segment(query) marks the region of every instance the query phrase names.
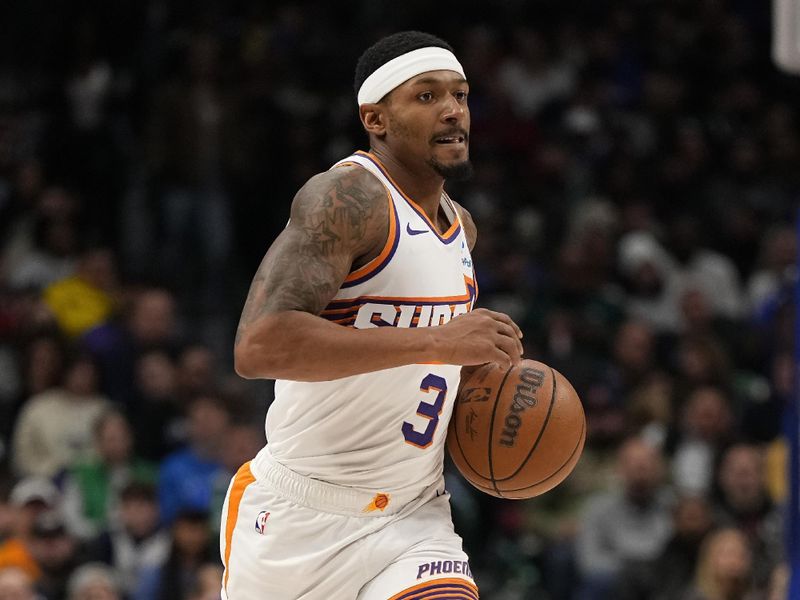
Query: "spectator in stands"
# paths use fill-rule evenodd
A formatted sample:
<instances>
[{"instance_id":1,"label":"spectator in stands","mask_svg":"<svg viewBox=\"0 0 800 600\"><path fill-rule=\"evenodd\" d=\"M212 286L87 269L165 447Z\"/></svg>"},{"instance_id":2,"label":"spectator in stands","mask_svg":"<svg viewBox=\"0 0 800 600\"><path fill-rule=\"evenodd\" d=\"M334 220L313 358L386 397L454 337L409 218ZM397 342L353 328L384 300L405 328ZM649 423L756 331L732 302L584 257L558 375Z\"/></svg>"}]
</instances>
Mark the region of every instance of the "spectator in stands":
<instances>
[{"instance_id":1,"label":"spectator in stands","mask_svg":"<svg viewBox=\"0 0 800 600\"><path fill-rule=\"evenodd\" d=\"M29 399L24 405L15 428L13 440L13 462L17 473L24 476L34 475L52 477L91 454L93 445L93 428L96 420L108 406L108 399L99 393L97 369L93 360L87 354L73 357L65 371L62 387L50 389Z\"/></svg>"},{"instance_id":2,"label":"spectator in stands","mask_svg":"<svg viewBox=\"0 0 800 600\"><path fill-rule=\"evenodd\" d=\"M231 479L242 465L253 458L265 444L264 427L250 423L234 423L229 426L225 435L226 440L221 452L221 461L222 467L217 478L213 483L210 510L212 517L210 523L212 534L219 534L221 522L217 516L222 514L223 505Z\"/></svg>"},{"instance_id":3,"label":"spectator in stands","mask_svg":"<svg viewBox=\"0 0 800 600\"><path fill-rule=\"evenodd\" d=\"M626 234L620 239L618 247L618 258L619 268L628 292L625 304L625 311L631 317L646 321L659 333L677 332L680 322L678 300L682 290L680 276L675 260L652 233L641 231L635 231Z\"/></svg>"},{"instance_id":4,"label":"spectator in stands","mask_svg":"<svg viewBox=\"0 0 800 600\"><path fill-rule=\"evenodd\" d=\"M208 512L193 510L183 510L176 516L172 529L172 544L169 557L163 567L148 570L141 575L138 588L132 600L189 600L197 582L201 569L212 560L212 537L208 528Z\"/></svg>"},{"instance_id":5,"label":"spectator in stands","mask_svg":"<svg viewBox=\"0 0 800 600\"><path fill-rule=\"evenodd\" d=\"M787 563L780 563L773 571L770 580L765 600L786 600L789 596L789 589L791 573Z\"/></svg>"},{"instance_id":6,"label":"spectator in stands","mask_svg":"<svg viewBox=\"0 0 800 600\"><path fill-rule=\"evenodd\" d=\"M626 319L616 330L613 340L611 359L604 362L600 383L607 388L610 406L607 412L623 422L616 425L618 430L625 427L633 431L640 431L656 444L661 444L666 434L666 427L671 418L672 408L669 403L668 394L671 390L671 383L664 370L659 365L657 353L657 341L654 329L648 322L640 319ZM594 425L599 425L598 419L593 416L592 421Z\"/></svg>"},{"instance_id":7,"label":"spectator in stands","mask_svg":"<svg viewBox=\"0 0 800 600\"><path fill-rule=\"evenodd\" d=\"M67 586L68 592L67 600L123 600L113 572L106 566L100 563L86 563L76 569L70 578Z\"/></svg>"},{"instance_id":8,"label":"spectator in stands","mask_svg":"<svg viewBox=\"0 0 800 600\"><path fill-rule=\"evenodd\" d=\"M786 282L791 281L792 270L796 267L797 247L796 233L793 227L786 225L775 227L764 236L761 245L758 269L752 273L747 284L747 292L750 312L755 315L759 315L769 310L780 293Z\"/></svg>"},{"instance_id":9,"label":"spectator in stands","mask_svg":"<svg viewBox=\"0 0 800 600\"><path fill-rule=\"evenodd\" d=\"M175 349L178 330L176 301L173 295L165 289L149 288L138 293L134 299L127 326L133 346L138 350L154 348Z\"/></svg>"},{"instance_id":10,"label":"spectator in stands","mask_svg":"<svg viewBox=\"0 0 800 600\"><path fill-rule=\"evenodd\" d=\"M206 563L198 569L195 587L186 600L219 600L219 591L223 576L223 568L218 563Z\"/></svg>"},{"instance_id":11,"label":"spectator in stands","mask_svg":"<svg viewBox=\"0 0 800 600\"><path fill-rule=\"evenodd\" d=\"M79 256L74 273L47 286L43 293L44 302L53 314L60 329L65 335L72 339L106 322L113 314L117 300L117 280L116 267L113 255L108 249L98 248L85 251Z\"/></svg>"},{"instance_id":12,"label":"spectator in stands","mask_svg":"<svg viewBox=\"0 0 800 600\"><path fill-rule=\"evenodd\" d=\"M675 216L668 221L669 246L681 270L686 286L694 286L697 291L702 294L709 304L711 314L721 319L730 320L736 319L745 313L745 303L741 280L735 265L731 259L709 247L707 243L707 236L702 235L702 226L699 215L683 213Z\"/></svg>"},{"instance_id":13,"label":"spectator in stands","mask_svg":"<svg viewBox=\"0 0 800 600\"><path fill-rule=\"evenodd\" d=\"M0 600L40 600L40 598L36 593L32 578L22 569L15 567L0 567Z\"/></svg>"},{"instance_id":14,"label":"spectator in stands","mask_svg":"<svg viewBox=\"0 0 800 600\"><path fill-rule=\"evenodd\" d=\"M687 582L693 579L702 542L713 528L712 512L709 502L702 496L683 496L676 502L673 512L673 534L660 554L653 559L629 564L621 576L613 596L614 600L685 600Z\"/></svg>"},{"instance_id":15,"label":"spectator in stands","mask_svg":"<svg viewBox=\"0 0 800 600\"><path fill-rule=\"evenodd\" d=\"M119 493L131 481L155 484L157 476L156 466L135 456L133 452L133 440L130 425L124 414L113 408L105 412L96 420L94 430L95 456L88 460L80 461L68 470L63 483L64 502L63 507L71 533L84 540L96 536L110 521L118 518Z\"/></svg>"},{"instance_id":16,"label":"spectator in stands","mask_svg":"<svg viewBox=\"0 0 800 600\"><path fill-rule=\"evenodd\" d=\"M135 385L132 406L132 424L134 429L137 449L143 457L149 460L159 460L183 444L186 436L182 422L182 412L177 389L177 374L175 364L166 351L158 349L144 352L135 363Z\"/></svg>"},{"instance_id":17,"label":"spectator in stands","mask_svg":"<svg viewBox=\"0 0 800 600\"><path fill-rule=\"evenodd\" d=\"M179 350L177 311L175 299L172 293L163 288L147 287L134 293L128 307L122 313L119 321L113 321L87 332L82 339L83 346L94 356L100 367L105 390L114 401L135 409L134 387L136 375L135 366L138 359L143 353L153 350L164 350L174 357Z\"/></svg>"},{"instance_id":18,"label":"spectator in stands","mask_svg":"<svg viewBox=\"0 0 800 600\"><path fill-rule=\"evenodd\" d=\"M664 471L664 459L660 451L638 438L628 438L618 450L618 461L621 489L597 495L587 501L576 543L577 563L582 580L580 598L588 600L610 598L609 593L619 582L618 578L628 564L653 559L662 552L672 532L668 491L663 487Z\"/></svg>"},{"instance_id":19,"label":"spectator in stands","mask_svg":"<svg viewBox=\"0 0 800 600\"><path fill-rule=\"evenodd\" d=\"M715 509L717 522L722 526L738 528L746 537L753 554L751 569L757 585L764 589L774 568L782 561L784 555L783 510L772 502L768 492L764 459L762 450L754 445L740 443L729 447L722 456L717 475L718 492Z\"/></svg>"},{"instance_id":20,"label":"spectator in stands","mask_svg":"<svg viewBox=\"0 0 800 600\"><path fill-rule=\"evenodd\" d=\"M219 397L210 393L195 397L190 403L187 409L188 423L188 441L186 447L171 454L163 461L159 475L159 496L162 520L169 526L180 511L188 508L205 511L210 510L213 497L214 483L223 469L222 460L222 449L228 441L227 436L229 420L229 412Z\"/></svg>"},{"instance_id":21,"label":"spectator in stands","mask_svg":"<svg viewBox=\"0 0 800 600\"><path fill-rule=\"evenodd\" d=\"M724 528L710 534L704 543L699 556L694 584L683 596L688 600L755 600L760 597L753 585L752 573L753 563L753 553L747 542L747 537L740 531L734 528Z\"/></svg>"},{"instance_id":22,"label":"spectator in stands","mask_svg":"<svg viewBox=\"0 0 800 600\"><path fill-rule=\"evenodd\" d=\"M17 483L12 490L9 499L13 512L12 529L9 536L0 544L0 568L13 567L21 569L34 581L38 580L41 576L41 570L32 551L34 525L39 516L49 510L56 510L60 503L60 494L57 488L48 480L40 478L27 478Z\"/></svg>"},{"instance_id":23,"label":"spectator in stands","mask_svg":"<svg viewBox=\"0 0 800 600\"><path fill-rule=\"evenodd\" d=\"M192 344L182 350L177 361L177 375L179 395L184 399L189 399L217 387L217 367L215 357L209 348L201 344Z\"/></svg>"},{"instance_id":24,"label":"spectator in stands","mask_svg":"<svg viewBox=\"0 0 800 600\"><path fill-rule=\"evenodd\" d=\"M145 483L133 482L124 487L120 496L119 518L110 524L90 546L89 552L93 559L109 565L113 568L122 592L127 595L133 594L138 584L142 573L160 568L169 554L170 544L169 533L159 527L159 513L155 486Z\"/></svg>"},{"instance_id":25,"label":"spectator in stands","mask_svg":"<svg viewBox=\"0 0 800 600\"><path fill-rule=\"evenodd\" d=\"M63 517L58 510L50 510L38 515L32 527L30 539L30 552L40 571L40 575L36 581L36 587L46 600L61 600L66 597L68 581L74 568L80 564L79 547L77 540L71 536L67 530Z\"/></svg>"},{"instance_id":26,"label":"spectator in stands","mask_svg":"<svg viewBox=\"0 0 800 600\"><path fill-rule=\"evenodd\" d=\"M677 339L674 344L675 378L674 395L676 406L677 415L682 408L682 403L696 387L709 385L724 388L730 383L731 369L730 354L728 350L719 339L713 336L688 334Z\"/></svg>"},{"instance_id":27,"label":"spectator in stands","mask_svg":"<svg viewBox=\"0 0 800 600\"><path fill-rule=\"evenodd\" d=\"M63 371L66 361L66 352L63 338L57 332L42 332L35 335L24 344L21 363L23 381L22 389L26 399L56 387L62 379Z\"/></svg>"},{"instance_id":28,"label":"spectator in stands","mask_svg":"<svg viewBox=\"0 0 800 600\"><path fill-rule=\"evenodd\" d=\"M50 284L71 274L74 270L76 257L79 246L79 231L75 218L75 214L78 203L77 199L63 188L51 187L44 192L39 200L36 213L30 223L22 223L23 227L13 232L4 248L0 262L4 271L4 279L10 288L19 290L30 289L39 292Z\"/></svg>"},{"instance_id":29,"label":"spectator in stands","mask_svg":"<svg viewBox=\"0 0 800 600\"><path fill-rule=\"evenodd\" d=\"M705 495L710 494L713 484L715 467L718 463L720 453L730 443L733 436L735 423L730 399L722 389L712 386L704 386L697 388L689 394L681 411L681 416L669 445L671 450L672 474L673 485L681 492Z\"/></svg>"}]
</instances>

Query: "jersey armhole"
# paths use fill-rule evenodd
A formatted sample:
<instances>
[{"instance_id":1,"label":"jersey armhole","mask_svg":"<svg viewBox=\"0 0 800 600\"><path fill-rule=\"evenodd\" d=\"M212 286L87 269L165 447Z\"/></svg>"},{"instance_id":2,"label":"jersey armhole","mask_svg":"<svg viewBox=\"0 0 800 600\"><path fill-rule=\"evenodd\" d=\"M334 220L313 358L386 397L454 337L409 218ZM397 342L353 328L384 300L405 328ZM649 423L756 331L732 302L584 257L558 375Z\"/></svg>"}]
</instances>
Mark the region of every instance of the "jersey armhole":
<instances>
[{"instance_id":1,"label":"jersey armhole","mask_svg":"<svg viewBox=\"0 0 800 600\"><path fill-rule=\"evenodd\" d=\"M386 267L395 253L399 242L400 234L399 219L390 190L379 178L375 177L382 185L386 193L389 210L389 230L386 242L378 255L364 265L350 272L340 287L347 288L363 283L376 275ZM366 167L356 161L345 161L334 166L359 166L374 176Z\"/></svg>"}]
</instances>

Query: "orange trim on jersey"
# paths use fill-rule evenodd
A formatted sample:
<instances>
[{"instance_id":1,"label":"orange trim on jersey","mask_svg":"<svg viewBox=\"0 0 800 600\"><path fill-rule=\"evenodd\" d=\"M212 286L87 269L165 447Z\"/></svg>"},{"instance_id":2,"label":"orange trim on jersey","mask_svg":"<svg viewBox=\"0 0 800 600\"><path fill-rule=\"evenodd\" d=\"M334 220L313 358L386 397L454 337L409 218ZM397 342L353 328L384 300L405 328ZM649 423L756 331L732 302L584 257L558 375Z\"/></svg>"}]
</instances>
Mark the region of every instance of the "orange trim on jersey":
<instances>
[{"instance_id":1,"label":"orange trim on jersey","mask_svg":"<svg viewBox=\"0 0 800 600\"><path fill-rule=\"evenodd\" d=\"M433 596L423 596L427 599L430 598L451 597L453 592L459 592L458 588L467 588L470 592L460 592L464 594L474 593L474 596L465 596L471 598L478 598L478 588L473 582L467 579L459 578L442 578L440 579L433 579L426 582L409 587L388 599L389 600L397 600L415 592L424 592L425 589L435 585L452 585L456 588L452 591L442 590L435 590Z\"/></svg>"},{"instance_id":2,"label":"orange trim on jersey","mask_svg":"<svg viewBox=\"0 0 800 600\"><path fill-rule=\"evenodd\" d=\"M455 587L450 589L446 588L435 591L433 595L423 592L419 592L424 595L411 596L403 600L476 600L478 597L470 591L466 590L462 587Z\"/></svg>"},{"instance_id":3,"label":"orange trim on jersey","mask_svg":"<svg viewBox=\"0 0 800 600\"><path fill-rule=\"evenodd\" d=\"M407 600L476 600L477 597L470 591L465 591L464 588L453 588L449 590L446 588L441 591L437 591L432 595L423 593L424 595L411 597Z\"/></svg>"},{"instance_id":4,"label":"orange trim on jersey","mask_svg":"<svg viewBox=\"0 0 800 600\"><path fill-rule=\"evenodd\" d=\"M364 168L362 167L364 166L355 161L343 161L333 166L333 168L335 168L347 166L356 166Z\"/></svg>"},{"instance_id":5,"label":"orange trim on jersey","mask_svg":"<svg viewBox=\"0 0 800 600\"><path fill-rule=\"evenodd\" d=\"M399 234L397 224L396 209L389 189L384 185L387 196L389 208L389 231L386 242L380 254L361 267L348 274L344 281L346 283L356 280L369 275L383 265L392 253L395 246L396 238ZM362 164L360 167L364 168Z\"/></svg>"},{"instance_id":6,"label":"orange trim on jersey","mask_svg":"<svg viewBox=\"0 0 800 600\"><path fill-rule=\"evenodd\" d=\"M433 223L430 218L421 206L416 203L413 199L408 196L392 177L382 162L374 154L357 150L356 154L364 155L373 160L376 164L380 166L383 173L401 195L420 215L427 223L433 232L437 233L441 238L447 238L451 236L460 225L460 221L456 210L452 206L454 214L453 222L447 231L440 233L438 229Z\"/></svg>"},{"instance_id":7,"label":"orange trim on jersey","mask_svg":"<svg viewBox=\"0 0 800 600\"><path fill-rule=\"evenodd\" d=\"M236 523L238 519L239 507L246 487L256 480L250 469L250 460L239 469L234 478L230 493L226 522L225 539L226 540L225 553L223 564L225 569L223 587L227 590L227 585L229 574L229 562L231 551L232 539Z\"/></svg>"},{"instance_id":8,"label":"orange trim on jersey","mask_svg":"<svg viewBox=\"0 0 800 600\"><path fill-rule=\"evenodd\" d=\"M462 295L458 296L424 297L394 297L372 296L361 296L357 298L332 300L330 304L335 305L341 303L355 303L350 308L359 307L364 304L372 301L376 301L401 305L406 305L414 303L422 303L447 304L454 303L459 304L467 301L471 299L468 292ZM332 311L341 310L335 308L329 309L322 310L322 314L327 314Z\"/></svg>"}]
</instances>

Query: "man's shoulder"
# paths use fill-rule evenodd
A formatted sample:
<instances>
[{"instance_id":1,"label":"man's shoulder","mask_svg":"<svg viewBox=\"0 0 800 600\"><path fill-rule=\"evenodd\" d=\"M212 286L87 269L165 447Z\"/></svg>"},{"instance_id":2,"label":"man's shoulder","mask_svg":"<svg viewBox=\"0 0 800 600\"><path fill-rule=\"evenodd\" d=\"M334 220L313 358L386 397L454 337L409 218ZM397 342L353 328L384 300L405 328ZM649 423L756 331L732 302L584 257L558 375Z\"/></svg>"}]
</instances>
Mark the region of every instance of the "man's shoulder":
<instances>
[{"instance_id":1,"label":"man's shoulder","mask_svg":"<svg viewBox=\"0 0 800 600\"><path fill-rule=\"evenodd\" d=\"M353 259L353 265L358 266L377 255L385 242L389 227L389 209L390 195L387 189L375 175L360 165L345 165L335 167L313 177L302 187L293 200L291 211L290 228L302 231L315 249L326 255L340 253L345 253Z\"/></svg>"},{"instance_id":2,"label":"man's shoulder","mask_svg":"<svg viewBox=\"0 0 800 600\"><path fill-rule=\"evenodd\" d=\"M50 414L53 409L57 410L69 404L68 392L60 387L56 387L38 393L30 397L25 404L24 411L27 415L38 415L41 413Z\"/></svg>"},{"instance_id":3,"label":"man's shoulder","mask_svg":"<svg viewBox=\"0 0 800 600\"><path fill-rule=\"evenodd\" d=\"M310 198L328 197L339 193L343 193L362 203L377 202L385 202L387 191L382 182L371 172L361 165L348 163L333 167L310 178L297 193L294 201Z\"/></svg>"}]
</instances>

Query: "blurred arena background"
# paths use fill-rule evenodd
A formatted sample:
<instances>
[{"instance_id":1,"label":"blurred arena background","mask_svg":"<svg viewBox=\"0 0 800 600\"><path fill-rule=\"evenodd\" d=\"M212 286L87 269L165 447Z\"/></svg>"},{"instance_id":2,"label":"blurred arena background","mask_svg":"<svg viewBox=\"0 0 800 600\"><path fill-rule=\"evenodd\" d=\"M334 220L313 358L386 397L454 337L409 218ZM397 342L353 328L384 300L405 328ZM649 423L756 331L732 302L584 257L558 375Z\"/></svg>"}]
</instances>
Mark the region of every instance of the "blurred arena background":
<instances>
[{"instance_id":1,"label":"blurred arena background","mask_svg":"<svg viewBox=\"0 0 800 600\"><path fill-rule=\"evenodd\" d=\"M481 290L480 305L508 312L525 330L526 355L566 373L584 400L590 435L583 459L564 485L525 503L499 501L472 490L451 472L454 516L485 600L562 599L787 599L790 562L797 561L796 482L787 479L796 420L794 339L797 274L796 214L800 197L800 78L778 69L773 60L773 17L766 0L504 0L490 3L357 0L348 3L154 0L104 2L27 0L0 3L0 539L0 598L62 600L213 600L219 596L218 514L231 473L260 447L271 386L240 381L232 371L232 340L249 280L269 243L286 223L291 197L307 178L364 144L351 84L357 55L380 35L411 27L440 35L455 47L471 83L473 180L448 188L473 214L480 230L475 258Z\"/></svg>"}]
</instances>

